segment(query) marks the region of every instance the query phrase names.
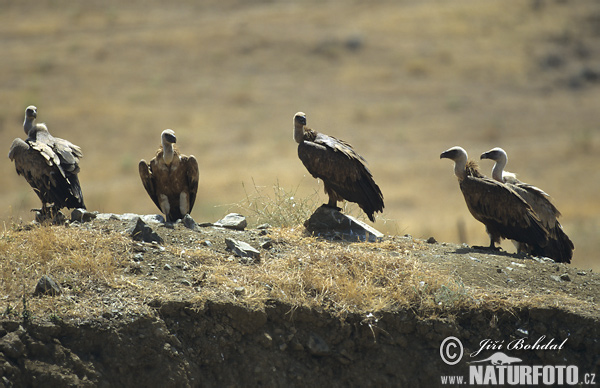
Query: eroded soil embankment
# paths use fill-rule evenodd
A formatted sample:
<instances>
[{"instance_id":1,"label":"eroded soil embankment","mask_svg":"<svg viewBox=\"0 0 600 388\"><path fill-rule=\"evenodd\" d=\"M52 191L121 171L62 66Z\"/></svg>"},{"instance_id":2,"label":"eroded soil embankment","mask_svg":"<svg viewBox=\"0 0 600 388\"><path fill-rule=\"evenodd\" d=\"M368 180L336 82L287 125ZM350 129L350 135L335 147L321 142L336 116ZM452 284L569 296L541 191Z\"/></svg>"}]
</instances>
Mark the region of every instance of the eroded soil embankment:
<instances>
[{"instance_id":1,"label":"eroded soil embankment","mask_svg":"<svg viewBox=\"0 0 600 388\"><path fill-rule=\"evenodd\" d=\"M598 372L600 361L600 325L597 320L558 310L488 311L470 311L459 314L454 321L439 319L420 320L410 310L364 316L353 315L340 319L321 312L274 303L262 311L252 311L235 304L207 302L202 308L185 302L154 302L156 316L114 320L101 320L75 325L66 323L26 324L15 321L2 321L0 348L0 382L8 387L33 386L55 387L76 386L180 387L191 386L219 387L228 386L426 386L438 385L441 375L467 374L466 358L454 367L441 362L439 350L441 341L448 336L457 336L465 346L465 357L479 348L479 343L485 339L508 342L520 338L530 345L544 335L546 343L552 338L556 344L567 338L562 350L504 350L509 356L521 358L524 365L577 365L580 372ZM494 351L482 351L477 360L490 356Z\"/></svg>"}]
</instances>

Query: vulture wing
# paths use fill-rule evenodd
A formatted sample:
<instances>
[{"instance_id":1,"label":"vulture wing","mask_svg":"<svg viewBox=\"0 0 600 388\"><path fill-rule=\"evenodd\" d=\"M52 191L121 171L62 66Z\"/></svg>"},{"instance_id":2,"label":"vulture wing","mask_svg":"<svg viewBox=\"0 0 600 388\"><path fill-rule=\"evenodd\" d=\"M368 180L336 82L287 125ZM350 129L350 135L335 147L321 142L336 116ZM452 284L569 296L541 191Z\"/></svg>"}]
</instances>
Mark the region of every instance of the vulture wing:
<instances>
[{"instance_id":1,"label":"vulture wing","mask_svg":"<svg viewBox=\"0 0 600 388\"><path fill-rule=\"evenodd\" d=\"M61 167L58 156L46 144L34 141L26 142L20 139L15 139L12 144L9 153L9 158L14 161L16 170L18 174L23 176L39 197L43 204L53 204L59 207L67 207L72 208L79 207L83 207L81 192L77 190L79 184L78 180L74 182L68 179Z\"/></svg>"},{"instance_id":2,"label":"vulture wing","mask_svg":"<svg viewBox=\"0 0 600 388\"><path fill-rule=\"evenodd\" d=\"M532 255L549 257L559 262L565 262L570 263L573 254L574 244L566 234L557 219L561 214L552 202L549 196L542 190L532 185L520 181L515 178L510 178L505 180L533 209L540 219L543 226L549 231L548 244L545 246L530 246Z\"/></svg>"},{"instance_id":3,"label":"vulture wing","mask_svg":"<svg viewBox=\"0 0 600 388\"><path fill-rule=\"evenodd\" d=\"M154 178L151 166L143 159L139 163L138 167L141 180L146 191L152 200L156 205L160 209L161 209L157 195L155 178Z\"/></svg>"},{"instance_id":4,"label":"vulture wing","mask_svg":"<svg viewBox=\"0 0 600 388\"><path fill-rule=\"evenodd\" d=\"M460 187L469 210L476 219L485 224L490 234L496 233L505 238L538 246L543 246L547 244L547 231L538 217L527 202L506 185L484 177L469 176L460 182Z\"/></svg>"},{"instance_id":5,"label":"vulture wing","mask_svg":"<svg viewBox=\"0 0 600 388\"><path fill-rule=\"evenodd\" d=\"M384 206L382 192L374 181L371 173L367 167L364 159L347 143L326 135L318 134L313 141L304 141L298 145L298 156L312 176L323 180L324 184L335 191L337 195L348 201L357 203L373 222L374 221L373 212L382 211Z\"/></svg>"},{"instance_id":6,"label":"vulture wing","mask_svg":"<svg viewBox=\"0 0 600 388\"><path fill-rule=\"evenodd\" d=\"M185 172L186 172L186 184L188 188L189 192L189 213L191 214L195 201L197 193L199 180L199 172L198 163L196 159L193 155L189 156L181 155L181 162Z\"/></svg>"}]
</instances>

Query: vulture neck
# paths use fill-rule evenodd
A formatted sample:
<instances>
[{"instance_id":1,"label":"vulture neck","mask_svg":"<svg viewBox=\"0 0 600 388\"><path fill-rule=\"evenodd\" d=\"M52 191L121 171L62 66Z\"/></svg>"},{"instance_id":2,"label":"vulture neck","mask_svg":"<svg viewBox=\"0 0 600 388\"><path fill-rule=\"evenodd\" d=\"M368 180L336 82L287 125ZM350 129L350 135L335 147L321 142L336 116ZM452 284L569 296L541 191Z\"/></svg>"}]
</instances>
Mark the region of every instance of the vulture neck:
<instances>
[{"instance_id":1,"label":"vulture neck","mask_svg":"<svg viewBox=\"0 0 600 388\"><path fill-rule=\"evenodd\" d=\"M454 172L457 178L461 181L465 179L467 175L466 170L467 159L467 155L461 155L456 159L454 160L455 164L454 168Z\"/></svg>"},{"instance_id":2,"label":"vulture neck","mask_svg":"<svg viewBox=\"0 0 600 388\"><path fill-rule=\"evenodd\" d=\"M294 138L296 142L300 144L301 143L304 141L304 126L300 124L296 123L294 123Z\"/></svg>"},{"instance_id":3,"label":"vulture neck","mask_svg":"<svg viewBox=\"0 0 600 388\"><path fill-rule=\"evenodd\" d=\"M500 182L504 182L504 176L503 172L505 167L507 163L507 157L506 155L502 155L497 159L492 171L492 178Z\"/></svg>"},{"instance_id":4,"label":"vulture neck","mask_svg":"<svg viewBox=\"0 0 600 388\"><path fill-rule=\"evenodd\" d=\"M174 151L173 144L162 141L163 151L163 159L167 165L171 164L174 158Z\"/></svg>"},{"instance_id":5,"label":"vulture neck","mask_svg":"<svg viewBox=\"0 0 600 388\"><path fill-rule=\"evenodd\" d=\"M31 130L35 127L34 122L35 122L35 118L26 116L23 124L24 130L27 136L29 136Z\"/></svg>"}]
</instances>

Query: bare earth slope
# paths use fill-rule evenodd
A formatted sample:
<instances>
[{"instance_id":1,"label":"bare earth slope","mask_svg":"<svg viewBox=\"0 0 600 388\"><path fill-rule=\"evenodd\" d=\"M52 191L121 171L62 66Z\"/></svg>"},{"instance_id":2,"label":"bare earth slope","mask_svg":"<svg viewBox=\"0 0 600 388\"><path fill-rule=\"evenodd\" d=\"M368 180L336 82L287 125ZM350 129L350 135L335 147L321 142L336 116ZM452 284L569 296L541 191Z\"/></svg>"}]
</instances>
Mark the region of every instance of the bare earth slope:
<instances>
[{"instance_id":1,"label":"bare earth slope","mask_svg":"<svg viewBox=\"0 0 600 388\"><path fill-rule=\"evenodd\" d=\"M303 228L235 230L203 226L194 231L177 224L171 229L159 224L148 224L165 241L161 244L132 241L129 231L135 221L121 218L59 226L15 226L5 230L0 240L3 314L0 323L0 386L131 386L434 386L439 385L441 375L467 375L469 355L478 350L483 339L508 342L564 344L560 350L503 350L507 355L520 358L525 365L576 365L581 373L598 373L600 362L600 277L592 271L504 253L491 254L460 245L420 241L409 236L384 238L380 243L358 244L307 237ZM450 335L459 338L464 346L464 360L452 367L440 359L440 343ZM49 274L62 287L60 296L32 296L35 285L41 274ZM226 248L226 237L245 242L261 251L258 259L240 258ZM495 353L489 348L471 359L481 360Z\"/></svg>"}]
</instances>

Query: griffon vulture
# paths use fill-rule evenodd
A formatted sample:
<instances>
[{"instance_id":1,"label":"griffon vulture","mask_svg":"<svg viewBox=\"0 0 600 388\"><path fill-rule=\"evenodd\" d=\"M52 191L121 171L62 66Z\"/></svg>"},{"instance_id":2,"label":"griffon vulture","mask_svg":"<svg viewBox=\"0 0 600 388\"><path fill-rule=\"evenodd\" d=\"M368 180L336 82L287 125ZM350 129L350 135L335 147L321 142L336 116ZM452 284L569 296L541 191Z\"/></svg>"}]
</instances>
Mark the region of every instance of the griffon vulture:
<instances>
[{"instance_id":1,"label":"griffon vulture","mask_svg":"<svg viewBox=\"0 0 600 388\"><path fill-rule=\"evenodd\" d=\"M294 115L294 138L298 145L298 156L313 177L321 179L324 184L324 189L329 198L327 206L337 208L337 202L344 200L358 204L371 221L375 221L374 212L382 212L384 207L383 196L380 189L374 180L371 173L367 167L365 159L353 150L351 145L335 138L315 131L306 126L306 116L304 112L299 112Z\"/></svg>"},{"instance_id":2,"label":"griffon vulture","mask_svg":"<svg viewBox=\"0 0 600 388\"><path fill-rule=\"evenodd\" d=\"M501 238L510 239L537 247L544 247L547 243L547 232L542 223L531 207L527 202L508 186L482 175L479 171L477 165L474 161L468 161L468 155L462 147L453 147L441 154L439 158L447 158L455 161L454 172L459 181L459 185L469 210L473 217L484 224L490 237L490 249L496 249L495 244L500 242Z\"/></svg>"},{"instance_id":3,"label":"griffon vulture","mask_svg":"<svg viewBox=\"0 0 600 388\"><path fill-rule=\"evenodd\" d=\"M496 161L492 170L492 176L495 180L505 183L515 191L531 206L538 216L549 233L548 238L548 244L544 247L527 246L518 248L527 251L534 255L549 257L558 262L563 262L570 263L573 254L574 244L569 238L563 230L561 224L557 221L561 214L552 202L550 196L542 190L532 185L522 182L516 178L515 174L504 171L508 158L506 152L501 148L497 147L482 154L480 159L490 159Z\"/></svg>"},{"instance_id":4,"label":"griffon vulture","mask_svg":"<svg viewBox=\"0 0 600 388\"><path fill-rule=\"evenodd\" d=\"M33 106L28 106L25 111L24 130L28 137L24 140L17 138L13 141L8 156L15 164L17 173L25 178L42 202L41 215L43 219L54 217L61 208L85 208L83 196L78 178L79 167L78 162L83 155L80 148L66 140L53 137L44 123L35 123L37 116L37 108Z\"/></svg>"},{"instance_id":5,"label":"griffon vulture","mask_svg":"<svg viewBox=\"0 0 600 388\"><path fill-rule=\"evenodd\" d=\"M197 192L199 177L198 163L194 156L188 156L181 154L174 145L176 138L174 131L167 129L162 132L161 137L162 146L158 150L154 158L148 163L142 159L139 163L139 173L144 187L152 200L165 216L167 222L173 222L183 218L186 214L190 214L193 208Z\"/></svg>"}]
</instances>

